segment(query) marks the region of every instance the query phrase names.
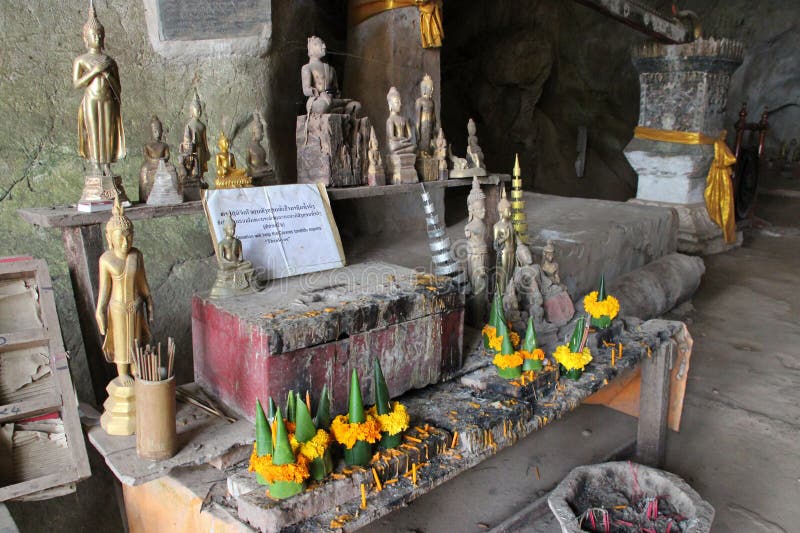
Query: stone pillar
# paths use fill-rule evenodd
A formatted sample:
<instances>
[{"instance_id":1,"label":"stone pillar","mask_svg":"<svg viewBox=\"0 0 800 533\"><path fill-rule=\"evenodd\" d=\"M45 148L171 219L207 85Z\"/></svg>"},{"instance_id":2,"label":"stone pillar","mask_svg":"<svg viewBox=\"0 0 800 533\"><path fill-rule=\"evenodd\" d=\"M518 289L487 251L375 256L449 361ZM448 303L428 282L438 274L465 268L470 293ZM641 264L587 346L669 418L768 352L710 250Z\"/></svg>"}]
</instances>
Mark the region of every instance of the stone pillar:
<instances>
[{"instance_id":1,"label":"stone pillar","mask_svg":"<svg viewBox=\"0 0 800 533\"><path fill-rule=\"evenodd\" d=\"M742 63L743 45L727 39L699 39L689 44L673 45L646 43L632 51L633 63L639 73L640 89L640 105L639 126L658 129L700 133L716 138L725 126L724 121L731 74ZM713 254L741 244L741 233L737 235L737 243L726 244L721 230L708 216L704 196L707 174L714 157L714 145L689 145L640 139L634 137L624 150L627 159L638 175L637 196L630 202L676 208L679 216L678 250L687 253Z\"/></svg>"},{"instance_id":2,"label":"stone pillar","mask_svg":"<svg viewBox=\"0 0 800 533\"><path fill-rule=\"evenodd\" d=\"M434 96L437 116L441 117L441 105L440 48L423 48L421 44L419 23L420 15L417 7L411 6L384 11L348 28L347 45L348 56L345 68L344 83L342 95L362 102L362 113L368 116L375 127L381 149L386 154L385 124L389 114L386 96L391 86L396 87L401 96L402 106L401 114L414 123L414 104L420 93L420 83L426 73L431 76L434 86ZM367 3L371 0L350 0L350 9L359 4Z\"/></svg>"},{"instance_id":3,"label":"stone pillar","mask_svg":"<svg viewBox=\"0 0 800 533\"><path fill-rule=\"evenodd\" d=\"M384 11L348 28L347 41L347 52L342 93L345 97L355 99L362 103L362 114L367 115L375 129L384 163L387 168L386 182L391 183L385 123L389 113L386 95L393 85L401 95L402 105L401 114L415 124L414 115L415 101L420 95L420 83L426 73L431 76L434 86L434 98L437 116L441 119L441 101L440 48L425 49L421 45L418 7L412 6ZM392 226L406 231L411 228L425 229L424 217L421 213L419 195L415 193L393 197L391 201L379 198L362 201L353 207L358 218L393 220ZM429 191L437 211L444 221L444 189ZM375 225L365 225L360 229L366 233L384 233ZM368 3L372 0L350 0L349 6L350 12L356 5Z\"/></svg>"}]
</instances>

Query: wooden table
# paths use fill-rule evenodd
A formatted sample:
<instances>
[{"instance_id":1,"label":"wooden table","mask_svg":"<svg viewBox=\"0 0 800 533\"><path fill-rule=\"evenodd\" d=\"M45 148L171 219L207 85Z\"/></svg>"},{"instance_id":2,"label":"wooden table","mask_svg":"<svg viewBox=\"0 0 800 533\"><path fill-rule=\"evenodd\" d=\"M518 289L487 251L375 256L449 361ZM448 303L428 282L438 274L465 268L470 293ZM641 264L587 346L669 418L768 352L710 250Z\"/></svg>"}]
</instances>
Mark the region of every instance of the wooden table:
<instances>
[{"instance_id":1,"label":"wooden table","mask_svg":"<svg viewBox=\"0 0 800 533\"><path fill-rule=\"evenodd\" d=\"M269 529L268 523L292 513L306 517L287 528L291 531L327 531L331 520L342 514L354 517L342 529L346 531L357 529L406 504L572 411L592 395L609 387L614 380L641 366L642 374L639 427L636 437L635 460L657 467L663 459L671 365L681 354L678 339L686 328L679 322L654 320L642 323L633 321L619 339L625 345L624 356L611 364L610 347L593 348L594 359L578 382L567 381L534 399L530 390L518 390L513 398L490 386L482 391L463 384L471 377L484 371L490 360L483 354L480 332L468 328L465 333L465 351L471 351L461 378L408 393L402 399L417 425L428 423L439 432L445 432L447 445L457 441L456 448L421 458L417 485L401 475L398 482L380 492L375 490L370 469L347 476L330 480L275 508L243 464L235 461L246 458L255 435L252 425L205 418L179 427L179 439L186 448L170 461L153 464L137 460L132 436L113 442L97 427L88 434L116 476L125 482L123 489L131 531L153 531L189 527L194 531L252 531L251 527ZM541 498L512 517L498 531L513 531L541 510L545 500ZM368 508L359 510L360 496L348 499L341 494L357 494L360 483L366 484ZM631 434L617 452L627 454L634 438ZM589 343L593 346L601 344L592 333ZM180 409L191 419L191 408L185 406ZM313 508L320 514L306 514Z\"/></svg>"},{"instance_id":2,"label":"wooden table","mask_svg":"<svg viewBox=\"0 0 800 533\"><path fill-rule=\"evenodd\" d=\"M20 216L26 221L36 226L61 230L83 340L97 406L101 405L106 396L106 386L115 376L115 367L106 363L102 350L102 340L94 320L98 282L98 260L104 249L103 224L108 220L110 212L81 213L73 206L58 206L47 208L25 208L19 210ZM420 184L402 184L373 187L328 188L329 198L334 201L401 194L418 194L421 189ZM194 201L172 206L152 206L140 204L125 209L126 216L132 220L203 214L202 201ZM492 174L479 180L486 195L486 226L490 227L498 220L496 207L499 199L499 184L510 180L510 176L502 174ZM472 179L452 179L443 181L423 182L424 187L429 190L470 186Z\"/></svg>"}]
</instances>

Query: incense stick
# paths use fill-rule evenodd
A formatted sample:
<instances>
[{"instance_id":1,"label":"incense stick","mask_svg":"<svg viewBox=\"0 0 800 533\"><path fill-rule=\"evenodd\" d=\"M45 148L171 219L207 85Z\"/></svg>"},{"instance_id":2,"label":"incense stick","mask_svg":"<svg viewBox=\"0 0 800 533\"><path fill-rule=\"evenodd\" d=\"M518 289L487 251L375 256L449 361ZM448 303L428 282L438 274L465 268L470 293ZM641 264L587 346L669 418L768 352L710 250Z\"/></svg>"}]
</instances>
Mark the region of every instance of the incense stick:
<instances>
[{"instance_id":1,"label":"incense stick","mask_svg":"<svg viewBox=\"0 0 800 533\"><path fill-rule=\"evenodd\" d=\"M195 406L208 413L223 419L231 423L237 420L226 415L217 409L209 406L202 400L181 389L177 389L176 392L177 399Z\"/></svg>"}]
</instances>

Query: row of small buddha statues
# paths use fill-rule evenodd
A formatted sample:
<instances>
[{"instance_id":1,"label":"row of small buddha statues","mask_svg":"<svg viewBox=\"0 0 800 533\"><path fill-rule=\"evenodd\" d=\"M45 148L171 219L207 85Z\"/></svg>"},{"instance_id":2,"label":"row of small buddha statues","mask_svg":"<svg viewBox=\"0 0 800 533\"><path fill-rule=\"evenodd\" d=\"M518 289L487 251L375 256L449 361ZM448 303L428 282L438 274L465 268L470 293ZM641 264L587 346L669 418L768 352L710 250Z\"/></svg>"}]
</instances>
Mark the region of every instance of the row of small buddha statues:
<instances>
[{"instance_id":1,"label":"row of small buddha statues","mask_svg":"<svg viewBox=\"0 0 800 533\"><path fill-rule=\"evenodd\" d=\"M446 140L438 118L433 97L433 79L425 74L420 85L421 95L415 104L416 118L414 125L403 115L400 93L392 86L387 95L389 115L386 121L386 141L388 145L388 163L385 169L374 130L366 118L356 118L362 108L360 102L340 97L335 68L322 61L326 54L326 44L316 36L308 39L309 62L301 68L302 89L307 98L305 119L301 121L302 136L298 133L298 181L322 182L330 186L386 183L387 170L392 183L416 182L418 172L424 181L454 177L486 175L483 153L477 141L475 121L469 120L467 158L455 157ZM89 17L82 31L87 52L75 59L73 66L73 84L84 91L78 113L79 153L89 164L80 205L108 209L113 198L119 196L123 205L130 205L120 177L112 172L111 165L126 155L125 135L121 115L121 85L117 63L104 52L105 32L90 1ZM140 173L139 200L154 204L166 204L199 199L201 190L208 187L205 181L210 156L205 125L201 119L202 105L196 90L190 107L190 118L184 128L175 165L170 160L170 147L164 139L164 127L155 115L150 122L151 139L143 148L143 162ZM273 183L274 173L266 160L266 152L261 144L264 134L263 119L255 112L252 121L252 140L248 146L246 168L238 168L225 133L220 134L216 159L216 188L232 188ZM338 124L336 140L331 137L330 119ZM449 170L448 159L454 168Z\"/></svg>"},{"instance_id":2,"label":"row of small buddha statues","mask_svg":"<svg viewBox=\"0 0 800 533\"><path fill-rule=\"evenodd\" d=\"M477 177L473 177L472 188L468 196L468 221L464 230L468 245L465 265L471 288L468 304L471 321L476 324L483 324L487 319L491 295L501 294L505 317L511 321L515 330L524 331L528 318L533 318L537 333L547 333L567 323L574 314L574 308L567 289L561 282L558 264L555 260L555 248L553 242L548 240L542 250L542 260L540 264L535 264L527 233L520 232L513 222L512 203L507 199L505 187L501 185L501 195L497 206L498 220L491 229L491 235L486 224L486 196L481 189ZM490 242L494 253L495 263L494 270L490 269Z\"/></svg>"},{"instance_id":3,"label":"row of small buddha statues","mask_svg":"<svg viewBox=\"0 0 800 533\"><path fill-rule=\"evenodd\" d=\"M88 208L109 209L111 200L118 197L123 206L130 204L120 178L112 172L111 165L126 156L126 145L121 113L121 86L117 62L104 52L105 30L96 15L94 4L90 2L88 19L83 28L83 37L87 52L73 60L73 86L84 91L78 111L78 152L89 164L79 209L83 204ZM184 128L175 166L170 161L170 148L164 139L163 125L156 115L150 121L151 140L143 147L143 161L139 178L139 201L160 205L200 199L200 190L208 187L205 178L210 158L205 125L201 120L202 104L196 91L190 107L190 118ZM237 187L254 184L271 184L274 180L274 173L267 161L266 152L261 144L264 134L263 120L257 112L252 117L252 139L247 149L246 169L238 169L224 132L220 133L216 160L217 174L215 184L216 188Z\"/></svg>"},{"instance_id":4,"label":"row of small buddha statues","mask_svg":"<svg viewBox=\"0 0 800 533\"><path fill-rule=\"evenodd\" d=\"M191 117L184 130L183 138L178 151L177 166L170 163L170 147L163 139L163 126L157 116L153 116L150 122L151 140L143 146L143 161L139 178L139 201L157 205L180 202L162 200L158 194L159 168L170 175L173 191L188 201L200 199L200 190L208 188L205 177L211 157L207 141L206 126L201 120L202 104L196 92L195 97L190 106ZM274 172L266 159L266 152L261 143L264 136L263 120L259 112L253 112L251 124L252 139L247 148L246 168L237 168L235 156L230 150L230 142L224 132L221 132L217 143L215 188L232 188L273 184L274 180ZM152 200L155 192L156 200Z\"/></svg>"},{"instance_id":5,"label":"row of small buddha statues","mask_svg":"<svg viewBox=\"0 0 800 533\"><path fill-rule=\"evenodd\" d=\"M420 82L420 96L415 103L415 118L413 122L402 114L402 101L400 92L393 86L387 92L388 115L385 131L389 157L385 166L374 129L367 118L358 118L362 103L341 96L335 69L323 61L327 50L323 40L312 36L308 41L308 63L301 68L302 93L306 96L306 115L297 119L298 177L299 182L317 182L329 186L394 184L436 180L452 177L487 176L483 153L478 143L475 121L468 120L467 158L454 156L441 127L433 97L434 87L432 78L426 74ZM369 139L366 148L364 141L368 132Z\"/></svg>"}]
</instances>

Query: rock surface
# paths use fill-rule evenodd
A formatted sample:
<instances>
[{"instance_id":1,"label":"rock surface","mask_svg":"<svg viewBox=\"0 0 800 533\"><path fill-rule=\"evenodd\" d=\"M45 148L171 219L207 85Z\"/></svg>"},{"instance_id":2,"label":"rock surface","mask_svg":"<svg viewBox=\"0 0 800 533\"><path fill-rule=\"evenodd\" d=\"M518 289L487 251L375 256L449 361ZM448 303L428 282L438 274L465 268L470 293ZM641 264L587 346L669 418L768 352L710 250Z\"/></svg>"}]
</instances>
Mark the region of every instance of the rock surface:
<instances>
[{"instance_id":1,"label":"rock surface","mask_svg":"<svg viewBox=\"0 0 800 533\"><path fill-rule=\"evenodd\" d=\"M519 152L526 187L554 194L624 199L635 195L637 177L620 152L631 138L638 118L639 87L629 48L649 38L578 3L549 0L504 1L476 0L464 8L449 7L444 18L447 40L442 52L442 78L443 124L456 153L464 152L465 138L458 134L465 119L472 116L478 125L488 168L501 170L512 166L515 152ZM704 0L684 0L678 7L698 13L706 36L725 37L742 41L745 46L744 62L732 78L724 125L728 129L730 142L741 102L749 101L750 121L757 121L765 105L776 112L770 117L771 129L767 138L767 154L776 154L782 143L798 136L796 125L800 120L796 89L800 81L796 64L800 49L800 4L775 0L759 1L757 8L746 0L711 2ZM585 179L575 177L576 142L580 125L589 127ZM652 0L647 5L669 14L672 1Z\"/></svg>"},{"instance_id":2,"label":"rock surface","mask_svg":"<svg viewBox=\"0 0 800 533\"><path fill-rule=\"evenodd\" d=\"M89 3L83 0L67 0L56 3L41 2L24 7L6 2L0 5L3 32L0 47L3 51L19 50L0 57L0 113L9 119L0 124L0 244L1 255L25 254L46 259L53 277L57 306L79 398L92 402L93 398L60 233L35 228L20 220L16 209L78 202L81 193L84 170L77 149L76 117L82 91L73 89L70 77L73 58L85 52L81 34ZM211 149L220 129L224 129L240 162L245 160L248 124L254 109L267 117L266 145L269 161L283 181L294 182L295 156L291 132L302 105L298 70L305 57L305 46L286 48L285 41L316 31L334 46L341 46L336 19L331 19L325 7L309 0L273 4L272 44L266 55L233 55L198 57L190 61L165 59L152 48L147 32L145 7L142 1L111 0L97 5L97 16L105 28L107 52L118 62L122 86L122 111L128 156L112 168L123 177L125 190L137 191L142 146L149 138L148 120L156 112L163 120L166 140L176 150L189 114L188 107L196 85L203 103L203 119L207 124ZM179 381L191 379L190 294L213 283L212 246L203 216L188 216L136 223L135 245L142 250L155 300L155 339L165 341L167 335L175 337L178 349L176 368ZM206 176L213 181L213 158ZM182 317L174 324L163 317Z\"/></svg>"}]
</instances>

